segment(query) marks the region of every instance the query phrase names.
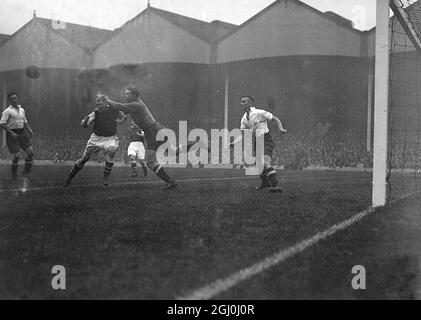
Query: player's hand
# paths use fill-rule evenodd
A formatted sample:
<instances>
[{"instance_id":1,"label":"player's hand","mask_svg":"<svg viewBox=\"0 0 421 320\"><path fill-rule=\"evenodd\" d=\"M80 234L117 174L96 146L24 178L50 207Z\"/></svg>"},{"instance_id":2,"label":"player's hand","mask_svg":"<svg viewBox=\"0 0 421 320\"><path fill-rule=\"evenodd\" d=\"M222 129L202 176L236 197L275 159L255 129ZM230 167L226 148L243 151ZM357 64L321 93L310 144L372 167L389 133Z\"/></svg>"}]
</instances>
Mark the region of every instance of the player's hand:
<instances>
[{"instance_id":1,"label":"player's hand","mask_svg":"<svg viewBox=\"0 0 421 320\"><path fill-rule=\"evenodd\" d=\"M281 134L286 134L287 132L287 130L283 129L281 130L280 131Z\"/></svg>"},{"instance_id":2,"label":"player's hand","mask_svg":"<svg viewBox=\"0 0 421 320\"><path fill-rule=\"evenodd\" d=\"M88 125L89 117L85 117L82 121L81 125L82 125L83 128L88 128Z\"/></svg>"}]
</instances>

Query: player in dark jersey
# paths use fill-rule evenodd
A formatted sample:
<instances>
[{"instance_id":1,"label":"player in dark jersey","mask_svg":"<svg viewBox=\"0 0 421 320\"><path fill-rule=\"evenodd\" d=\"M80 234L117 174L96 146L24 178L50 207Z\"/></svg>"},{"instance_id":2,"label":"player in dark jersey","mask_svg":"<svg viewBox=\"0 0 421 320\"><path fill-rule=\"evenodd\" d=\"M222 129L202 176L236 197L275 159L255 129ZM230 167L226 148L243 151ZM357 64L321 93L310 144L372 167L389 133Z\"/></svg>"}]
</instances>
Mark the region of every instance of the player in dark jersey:
<instances>
[{"instance_id":1,"label":"player in dark jersey","mask_svg":"<svg viewBox=\"0 0 421 320\"><path fill-rule=\"evenodd\" d=\"M69 186L72 180L83 168L88 161L102 150L105 152L106 160L104 171L103 182L104 186L108 186L108 179L113 168L115 155L119 145L119 140L116 135L117 131L117 125L125 122L127 118L125 114L114 109L108 108L105 98L97 95L96 102L96 107L94 111L82 120L81 124L83 128L87 128L94 122L93 132L88 142L82 157L81 159L77 160L65 182L65 186Z\"/></svg>"},{"instance_id":2,"label":"player in dark jersey","mask_svg":"<svg viewBox=\"0 0 421 320\"><path fill-rule=\"evenodd\" d=\"M166 142L156 140L157 133L161 130L166 128L156 120L148 108L140 98L140 92L135 88L131 87L126 89L125 93L126 103L119 103L111 100L107 97L107 102L112 109L124 112L125 114L129 114L133 120L145 133L146 145L147 149L146 152L146 158L149 168L160 178L167 184L167 190L171 190L176 188L177 184L176 180L169 176L166 172L164 168L160 165L156 159L156 153L160 146Z\"/></svg>"},{"instance_id":3,"label":"player in dark jersey","mask_svg":"<svg viewBox=\"0 0 421 320\"><path fill-rule=\"evenodd\" d=\"M148 175L146 162L145 161L145 145L144 147L145 140L145 136L142 130L133 122L129 130L129 134L130 142L128 148L128 155L130 158L131 162L132 176L133 178L138 177L137 166L137 159L141 163L142 169L143 167L144 176Z\"/></svg>"}]
</instances>

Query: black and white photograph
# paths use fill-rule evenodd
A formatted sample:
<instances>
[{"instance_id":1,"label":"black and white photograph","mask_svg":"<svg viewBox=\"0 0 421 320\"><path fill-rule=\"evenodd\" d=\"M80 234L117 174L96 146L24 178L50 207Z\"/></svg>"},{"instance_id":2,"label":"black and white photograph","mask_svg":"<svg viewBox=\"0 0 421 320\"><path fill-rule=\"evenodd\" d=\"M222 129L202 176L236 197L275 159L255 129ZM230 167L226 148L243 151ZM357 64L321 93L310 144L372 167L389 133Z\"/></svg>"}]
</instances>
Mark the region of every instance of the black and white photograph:
<instances>
[{"instance_id":1,"label":"black and white photograph","mask_svg":"<svg viewBox=\"0 0 421 320\"><path fill-rule=\"evenodd\" d=\"M421 292L421 0L5 0L0 2L0 300L113 300L166 301L154 318L256 318L264 313L257 303L263 301L313 300L420 300Z\"/></svg>"}]
</instances>

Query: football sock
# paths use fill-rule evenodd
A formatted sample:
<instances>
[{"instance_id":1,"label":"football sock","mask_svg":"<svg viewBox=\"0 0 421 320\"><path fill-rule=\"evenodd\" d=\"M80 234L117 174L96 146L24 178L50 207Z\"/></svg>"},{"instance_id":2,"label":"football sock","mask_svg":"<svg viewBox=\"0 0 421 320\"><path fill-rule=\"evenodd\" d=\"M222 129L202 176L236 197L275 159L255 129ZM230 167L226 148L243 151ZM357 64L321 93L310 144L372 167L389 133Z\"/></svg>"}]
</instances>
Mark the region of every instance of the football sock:
<instances>
[{"instance_id":1,"label":"football sock","mask_svg":"<svg viewBox=\"0 0 421 320\"><path fill-rule=\"evenodd\" d=\"M137 173L138 174L136 161L135 161L131 163L131 168L134 176L135 174L137 177Z\"/></svg>"},{"instance_id":2,"label":"football sock","mask_svg":"<svg viewBox=\"0 0 421 320\"><path fill-rule=\"evenodd\" d=\"M114 165L115 164L107 161L105 165L104 172L104 177L109 177L112 171Z\"/></svg>"},{"instance_id":3,"label":"football sock","mask_svg":"<svg viewBox=\"0 0 421 320\"><path fill-rule=\"evenodd\" d=\"M278 183L276 170L271 167L266 170L267 179L269 180L269 181L272 187L274 187L274 188L278 186Z\"/></svg>"},{"instance_id":4,"label":"football sock","mask_svg":"<svg viewBox=\"0 0 421 320\"><path fill-rule=\"evenodd\" d=\"M71 179L75 177L83 168L84 167L77 164L75 164L69 174L69 178Z\"/></svg>"},{"instance_id":5,"label":"football sock","mask_svg":"<svg viewBox=\"0 0 421 320\"><path fill-rule=\"evenodd\" d=\"M159 165L153 169L153 170L157 176L165 182L169 184L171 184L175 183L175 180L167 174L163 167Z\"/></svg>"},{"instance_id":6,"label":"football sock","mask_svg":"<svg viewBox=\"0 0 421 320\"><path fill-rule=\"evenodd\" d=\"M29 175L31 173L32 167L34 162L32 157L30 158L25 159L25 163L23 175Z\"/></svg>"},{"instance_id":7,"label":"football sock","mask_svg":"<svg viewBox=\"0 0 421 320\"><path fill-rule=\"evenodd\" d=\"M262 184L262 186L271 186L271 182L270 182L268 177L267 175L267 171L268 170L264 169L260 176Z\"/></svg>"},{"instance_id":8,"label":"football sock","mask_svg":"<svg viewBox=\"0 0 421 320\"><path fill-rule=\"evenodd\" d=\"M14 159L12 161L11 168L12 176L14 177L16 176L19 164L19 157L14 157Z\"/></svg>"}]
</instances>

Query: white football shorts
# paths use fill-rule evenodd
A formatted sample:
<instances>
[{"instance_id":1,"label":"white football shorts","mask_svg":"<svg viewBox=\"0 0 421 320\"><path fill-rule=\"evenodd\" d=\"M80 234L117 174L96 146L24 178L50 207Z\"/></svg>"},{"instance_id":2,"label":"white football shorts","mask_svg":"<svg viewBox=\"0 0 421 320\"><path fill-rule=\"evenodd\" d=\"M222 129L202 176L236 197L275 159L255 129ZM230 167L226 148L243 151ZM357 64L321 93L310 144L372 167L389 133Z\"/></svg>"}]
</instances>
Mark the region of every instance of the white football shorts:
<instances>
[{"instance_id":1,"label":"white football shorts","mask_svg":"<svg viewBox=\"0 0 421 320\"><path fill-rule=\"evenodd\" d=\"M132 142L129 144L128 151L128 156L134 156L138 158L140 160L144 160L145 158L145 147L143 143L139 141L140 142Z\"/></svg>"},{"instance_id":2,"label":"white football shorts","mask_svg":"<svg viewBox=\"0 0 421 320\"><path fill-rule=\"evenodd\" d=\"M103 151L106 153L117 150L119 146L119 140L117 136L105 137L99 136L95 134L92 134L86 146L85 150L84 155L87 156L91 157L98 153L98 152Z\"/></svg>"}]
</instances>

